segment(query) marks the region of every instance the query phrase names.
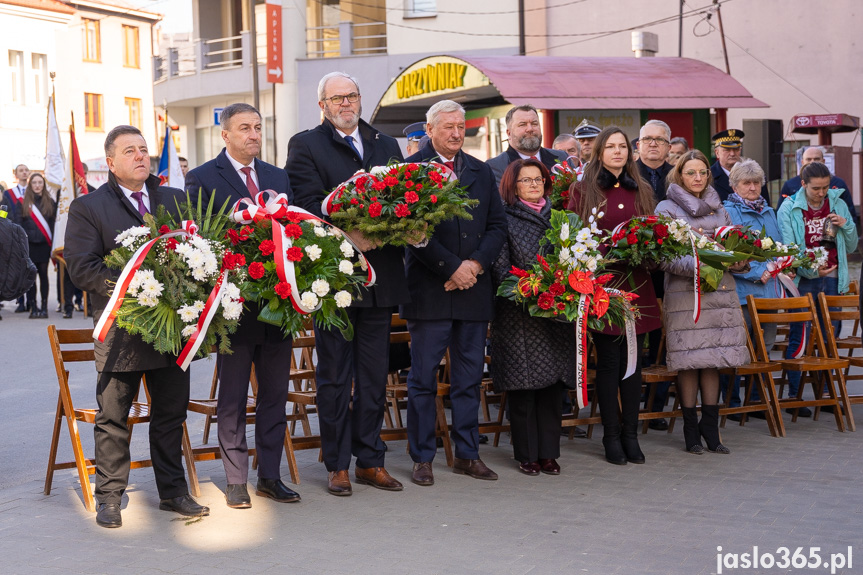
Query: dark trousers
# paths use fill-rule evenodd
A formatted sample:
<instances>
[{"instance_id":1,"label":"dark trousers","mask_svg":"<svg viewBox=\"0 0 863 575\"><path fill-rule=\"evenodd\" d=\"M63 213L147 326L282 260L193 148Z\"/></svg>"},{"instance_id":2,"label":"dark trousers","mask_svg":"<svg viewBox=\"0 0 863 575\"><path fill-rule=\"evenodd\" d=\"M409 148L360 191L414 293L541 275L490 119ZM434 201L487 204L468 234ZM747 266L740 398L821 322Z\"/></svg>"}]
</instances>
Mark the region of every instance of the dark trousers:
<instances>
[{"instance_id":1,"label":"dark trousers","mask_svg":"<svg viewBox=\"0 0 863 575\"><path fill-rule=\"evenodd\" d=\"M94 428L96 469L95 498L100 503L120 503L128 481L131 461L127 423L130 409L138 390L142 375L146 377L151 402L149 430L150 452L158 491L161 499L178 497L188 492L182 461L182 444L183 424L186 419L190 390L190 375L175 365L166 368L128 372L99 372L97 382L97 399L99 410L96 415Z\"/></svg>"},{"instance_id":2,"label":"dark trousers","mask_svg":"<svg viewBox=\"0 0 863 575\"><path fill-rule=\"evenodd\" d=\"M285 409L289 387L292 346L292 337L281 340L271 338L260 344L243 342L237 338L232 343L233 354L219 356L219 387L217 407L219 445L228 484L245 484L248 479L249 457L246 436L246 407L252 363L254 363L258 387L256 399L255 430L255 445L258 461L258 478L279 480L282 450L284 445L287 422Z\"/></svg>"},{"instance_id":3,"label":"dark trousers","mask_svg":"<svg viewBox=\"0 0 863 575\"><path fill-rule=\"evenodd\" d=\"M520 463L535 462L539 459L556 459L560 457L560 445L562 409L561 395L563 391L563 384L559 382L549 387L535 390L513 390L507 392L514 457Z\"/></svg>"},{"instance_id":4,"label":"dark trousers","mask_svg":"<svg viewBox=\"0 0 863 575\"><path fill-rule=\"evenodd\" d=\"M452 438L455 444L455 456L464 459L479 459L478 425L479 391L483 372L485 343L488 323L483 321L445 320L408 320L408 327L411 337L411 369L408 375L408 407L407 422L410 456L414 462L432 462L436 453L436 417L437 371L448 346L450 350L450 397L452 405Z\"/></svg>"},{"instance_id":5,"label":"dark trousers","mask_svg":"<svg viewBox=\"0 0 863 575\"><path fill-rule=\"evenodd\" d=\"M39 285L39 293L43 307L47 304L49 294L48 271L49 262L33 262L37 269ZM34 306L36 306L38 301L36 284L35 281L28 291L27 296L28 302Z\"/></svg>"},{"instance_id":6,"label":"dark trousers","mask_svg":"<svg viewBox=\"0 0 863 575\"><path fill-rule=\"evenodd\" d=\"M597 356L596 386L603 427L619 425L636 425L638 416L642 385L640 359L640 353L635 354L638 362L635 373L627 379L623 379L627 366L627 347L625 337L598 333L593 333L592 337L596 348ZM642 350L645 336L640 333L636 338L637 350ZM618 406L618 392L620 397L620 410ZM622 412L622 419L618 416Z\"/></svg>"},{"instance_id":7,"label":"dark trousers","mask_svg":"<svg viewBox=\"0 0 863 575\"><path fill-rule=\"evenodd\" d=\"M61 266L63 270L62 281L62 303L64 312L73 312L75 303L81 304L82 298L82 292L75 287L71 280L68 270L68 266L63 265L58 267L58 301L60 301L60 284L61 282L59 269Z\"/></svg>"},{"instance_id":8,"label":"dark trousers","mask_svg":"<svg viewBox=\"0 0 863 575\"><path fill-rule=\"evenodd\" d=\"M323 458L327 471L339 471L349 469L352 453L356 458L357 468L384 467L385 448L380 436L386 403L386 386L389 358L389 334L392 315L392 308L366 307L362 308L348 308L348 316L354 327L354 339L348 342L338 330L315 329L318 360L316 372L317 382L317 405Z\"/></svg>"}]
</instances>

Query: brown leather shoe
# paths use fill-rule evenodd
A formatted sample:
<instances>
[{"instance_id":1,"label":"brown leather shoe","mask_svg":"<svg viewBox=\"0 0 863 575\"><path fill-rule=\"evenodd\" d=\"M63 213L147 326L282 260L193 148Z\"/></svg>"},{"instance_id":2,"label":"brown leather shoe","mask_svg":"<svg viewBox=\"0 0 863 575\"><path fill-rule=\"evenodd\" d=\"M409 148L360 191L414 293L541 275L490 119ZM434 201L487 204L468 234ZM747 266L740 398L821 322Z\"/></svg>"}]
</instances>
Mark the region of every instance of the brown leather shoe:
<instances>
[{"instance_id":1,"label":"brown leather shoe","mask_svg":"<svg viewBox=\"0 0 863 575\"><path fill-rule=\"evenodd\" d=\"M355 467L355 478L358 483L372 486L379 489L390 491L399 491L403 490L403 485L389 474L384 467L376 467L367 469Z\"/></svg>"},{"instance_id":2,"label":"brown leather shoe","mask_svg":"<svg viewBox=\"0 0 863 575\"><path fill-rule=\"evenodd\" d=\"M422 462L418 463L414 463L412 472L411 481L416 484L422 486L430 486L434 485L434 479L431 462Z\"/></svg>"},{"instance_id":3,"label":"brown leather shoe","mask_svg":"<svg viewBox=\"0 0 863 575\"><path fill-rule=\"evenodd\" d=\"M352 493L352 489L347 469L328 473L328 484L327 488L329 493L338 496L350 496Z\"/></svg>"},{"instance_id":4,"label":"brown leather shoe","mask_svg":"<svg viewBox=\"0 0 863 575\"><path fill-rule=\"evenodd\" d=\"M498 475L486 466L481 459L471 460L458 458L454 458L453 473L467 475L476 479L489 480L498 480Z\"/></svg>"},{"instance_id":5,"label":"brown leather shoe","mask_svg":"<svg viewBox=\"0 0 863 575\"><path fill-rule=\"evenodd\" d=\"M561 470L559 465L555 459L539 459L538 463L541 471L543 473L551 475L559 475Z\"/></svg>"}]
</instances>

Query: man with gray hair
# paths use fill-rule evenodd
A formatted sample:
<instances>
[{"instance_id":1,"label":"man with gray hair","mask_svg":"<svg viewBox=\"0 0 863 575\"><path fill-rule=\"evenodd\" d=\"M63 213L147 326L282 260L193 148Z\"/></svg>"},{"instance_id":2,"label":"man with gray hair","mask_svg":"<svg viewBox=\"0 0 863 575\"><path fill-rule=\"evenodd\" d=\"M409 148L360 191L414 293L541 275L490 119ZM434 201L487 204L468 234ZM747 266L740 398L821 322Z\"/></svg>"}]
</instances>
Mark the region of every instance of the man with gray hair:
<instances>
[{"instance_id":1,"label":"man with gray hair","mask_svg":"<svg viewBox=\"0 0 863 575\"><path fill-rule=\"evenodd\" d=\"M522 105L510 109L505 116L506 130L509 144L507 150L487 161L495 177L496 185L499 186L501 178L508 165L519 159L538 159L550 170L557 164L565 161L567 157L565 153L553 149L541 148L542 134L537 109L530 105Z\"/></svg>"},{"instance_id":2,"label":"man with gray hair","mask_svg":"<svg viewBox=\"0 0 863 575\"><path fill-rule=\"evenodd\" d=\"M672 167L666 160L668 155L671 137L670 127L664 121L653 119L645 123L640 130L638 144L639 159L636 161L641 177L650 184L655 196L657 203L665 199L668 183L666 178Z\"/></svg>"},{"instance_id":3,"label":"man with gray hair","mask_svg":"<svg viewBox=\"0 0 863 575\"><path fill-rule=\"evenodd\" d=\"M355 338L348 342L338 330L314 329L318 359L316 370L317 404L323 459L328 472L328 492L334 495L347 496L353 493L348 471L353 453L356 458L355 477L357 482L390 491L403 490L402 484L388 474L384 466L386 449L380 436L386 402L390 327L393 307L408 301L409 297L405 281L404 250L393 246L380 246L367 240L358 232L347 232L365 254L376 272L377 282L373 287L361 291L361 298L354 301L347 310L349 320L354 326ZM321 204L327 194L359 170L365 170L403 159L397 140L376 130L360 118L362 110L360 89L356 80L344 72L334 72L324 76L319 83L318 102L325 118L316 128L294 135L289 142L286 169L290 176L297 205L322 218Z\"/></svg>"},{"instance_id":4,"label":"man with gray hair","mask_svg":"<svg viewBox=\"0 0 863 575\"><path fill-rule=\"evenodd\" d=\"M437 371L448 347L450 351L450 396L452 403L452 435L455 445L454 472L485 480L495 480L498 476L480 460L478 426L479 388L482 378L488 322L492 319L494 296L490 268L500 251L506 235L507 221L491 167L462 151L465 134L465 111L458 103L443 99L428 109L426 130L430 140L419 152L406 160L416 162L438 161L455 172L460 184L479 204L471 210L472 220L452 219L439 224L424 247L411 247L406 250L405 263L411 302L401 306L401 316L406 319L411 338L411 369L408 376L408 410L407 421L410 455L414 463L411 480L418 485L433 486L432 461L435 455Z\"/></svg>"},{"instance_id":5,"label":"man with gray hair","mask_svg":"<svg viewBox=\"0 0 863 575\"><path fill-rule=\"evenodd\" d=\"M668 162L673 165L675 165L678 158L688 151L690 148L687 140L683 137L672 137L668 157Z\"/></svg>"},{"instance_id":6,"label":"man with gray hair","mask_svg":"<svg viewBox=\"0 0 863 575\"><path fill-rule=\"evenodd\" d=\"M840 197L848 206L853 221L857 224L857 213L851 192L849 187L843 179L831 174L830 185L830 189L843 189L844 191ZM803 149L801 160L801 170L807 165L813 162L825 163L824 155L825 151L823 147L819 146L808 146ZM781 190L777 210L787 198L794 195L802 186L802 182L800 174L786 181Z\"/></svg>"}]
</instances>

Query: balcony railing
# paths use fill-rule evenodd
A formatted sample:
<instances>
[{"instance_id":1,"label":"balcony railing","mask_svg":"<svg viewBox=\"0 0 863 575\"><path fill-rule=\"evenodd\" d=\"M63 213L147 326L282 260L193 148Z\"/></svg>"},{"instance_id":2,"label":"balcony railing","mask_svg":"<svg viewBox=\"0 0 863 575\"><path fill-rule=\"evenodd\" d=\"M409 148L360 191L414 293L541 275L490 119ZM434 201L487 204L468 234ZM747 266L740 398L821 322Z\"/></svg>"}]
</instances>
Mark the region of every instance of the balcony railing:
<instances>
[{"instance_id":1,"label":"balcony railing","mask_svg":"<svg viewBox=\"0 0 863 575\"><path fill-rule=\"evenodd\" d=\"M341 22L337 26L306 27L307 39L307 58L341 57L355 55L386 54L387 48L386 22L355 23L347 21Z\"/></svg>"}]
</instances>

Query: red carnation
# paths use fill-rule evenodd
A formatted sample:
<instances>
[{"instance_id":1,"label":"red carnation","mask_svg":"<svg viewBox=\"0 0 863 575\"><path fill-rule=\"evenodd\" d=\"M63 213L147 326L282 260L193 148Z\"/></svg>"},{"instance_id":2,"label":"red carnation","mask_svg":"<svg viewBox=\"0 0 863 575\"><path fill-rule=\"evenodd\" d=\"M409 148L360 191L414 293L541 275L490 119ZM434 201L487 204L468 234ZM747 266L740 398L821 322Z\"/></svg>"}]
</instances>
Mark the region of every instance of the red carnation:
<instances>
[{"instance_id":1,"label":"red carnation","mask_svg":"<svg viewBox=\"0 0 863 575\"><path fill-rule=\"evenodd\" d=\"M353 205L357 205L359 202L357 198L356 197L352 197L354 198L351 198L350 203Z\"/></svg>"},{"instance_id":2,"label":"red carnation","mask_svg":"<svg viewBox=\"0 0 863 575\"><path fill-rule=\"evenodd\" d=\"M374 202L370 204L368 211L370 217L379 217L381 213L382 209L382 205L378 202Z\"/></svg>"},{"instance_id":3,"label":"red carnation","mask_svg":"<svg viewBox=\"0 0 863 575\"><path fill-rule=\"evenodd\" d=\"M629 245L636 245L638 242L636 234L632 233L631 233L626 236L627 241Z\"/></svg>"},{"instance_id":4,"label":"red carnation","mask_svg":"<svg viewBox=\"0 0 863 575\"><path fill-rule=\"evenodd\" d=\"M287 220L293 222L293 223L297 223L302 220L302 216L300 213L291 211L293 212L288 212L285 216Z\"/></svg>"},{"instance_id":5,"label":"red carnation","mask_svg":"<svg viewBox=\"0 0 863 575\"><path fill-rule=\"evenodd\" d=\"M289 260L293 262L297 262L303 259L303 251L300 247L294 246L287 249L286 255Z\"/></svg>"},{"instance_id":6,"label":"red carnation","mask_svg":"<svg viewBox=\"0 0 863 575\"><path fill-rule=\"evenodd\" d=\"M259 262L254 262L248 266L248 270L249 276L256 280L262 278L265 273L265 268L263 264Z\"/></svg>"},{"instance_id":7,"label":"red carnation","mask_svg":"<svg viewBox=\"0 0 863 575\"><path fill-rule=\"evenodd\" d=\"M285 235L290 238L294 238L302 236L303 232L301 226L294 224L289 224L284 227Z\"/></svg>"},{"instance_id":8,"label":"red carnation","mask_svg":"<svg viewBox=\"0 0 863 575\"><path fill-rule=\"evenodd\" d=\"M388 174L394 176L398 174L398 167L394 167L389 170Z\"/></svg>"},{"instance_id":9,"label":"red carnation","mask_svg":"<svg viewBox=\"0 0 863 575\"><path fill-rule=\"evenodd\" d=\"M393 187L399 184L398 178L397 178L393 176L386 176L383 181L385 186L389 187Z\"/></svg>"},{"instance_id":10,"label":"red carnation","mask_svg":"<svg viewBox=\"0 0 863 575\"><path fill-rule=\"evenodd\" d=\"M166 239L166 243L165 247L167 251L175 251L177 247L178 243L176 239L172 238Z\"/></svg>"},{"instance_id":11,"label":"red carnation","mask_svg":"<svg viewBox=\"0 0 863 575\"><path fill-rule=\"evenodd\" d=\"M432 194L431 193L429 200L430 198L431 203L435 204L438 200L438 198L436 195Z\"/></svg>"},{"instance_id":12,"label":"red carnation","mask_svg":"<svg viewBox=\"0 0 863 575\"><path fill-rule=\"evenodd\" d=\"M275 250L275 243L271 240L264 240L259 244L259 249L264 256L271 255Z\"/></svg>"},{"instance_id":13,"label":"red carnation","mask_svg":"<svg viewBox=\"0 0 863 575\"><path fill-rule=\"evenodd\" d=\"M563 302L559 302L557 305L557 309L561 311L565 311L566 307L566 304Z\"/></svg>"},{"instance_id":14,"label":"red carnation","mask_svg":"<svg viewBox=\"0 0 863 575\"><path fill-rule=\"evenodd\" d=\"M355 181L356 187L360 187L361 188L365 186L368 181L368 177L364 176L359 178Z\"/></svg>"},{"instance_id":15,"label":"red carnation","mask_svg":"<svg viewBox=\"0 0 863 575\"><path fill-rule=\"evenodd\" d=\"M409 171L415 171L419 169L419 168L418 164L414 163L410 163L407 167Z\"/></svg>"},{"instance_id":16,"label":"red carnation","mask_svg":"<svg viewBox=\"0 0 863 575\"><path fill-rule=\"evenodd\" d=\"M565 288L562 284L558 282L553 282L549 287L549 292L554 296L559 296L565 292Z\"/></svg>"},{"instance_id":17,"label":"red carnation","mask_svg":"<svg viewBox=\"0 0 863 575\"><path fill-rule=\"evenodd\" d=\"M376 181L372 186L373 189L379 191L383 190L386 188L386 184L384 182L380 181Z\"/></svg>"},{"instance_id":18,"label":"red carnation","mask_svg":"<svg viewBox=\"0 0 863 575\"><path fill-rule=\"evenodd\" d=\"M412 175L410 171L405 171L404 176L406 179L411 180L409 179L413 176ZM413 185L413 182L407 182L411 185L407 186L409 187Z\"/></svg>"},{"instance_id":19,"label":"red carnation","mask_svg":"<svg viewBox=\"0 0 863 575\"><path fill-rule=\"evenodd\" d=\"M414 188L417 192L422 190L423 189L423 185L421 184L416 184L415 188Z\"/></svg>"},{"instance_id":20,"label":"red carnation","mask_svg":"<svg viewBox=\"0 0 863 575\"><path fill-rule=\"evenodd\" d=\"M285 282L278 282L274 288L275 293L282 299L287 299L291 292L289 284Z\"/></svg>"},{"instance_id":21,"label":"red carnation","mask_svg":"<svg viewBox=\"0 0 863 575\"><path fill-rule=\"evenodd\" d=\"M662 224L658 224L654 226L654 236L658 239L662 239L668 237L668 227Z\"/></svg>"},{"instance_id":22,"label":"red carnation","mask_svg":"<svg viewBox=\"0 0 863 575\"><path fill-rule=\"evenodd\" d=\"M239 236L239 241L247 241L252 234L254 233L254 229L250 226L246 225L248 226L244 226L240 229Z\"/></svg>"},{"instance_id":23,"label":"red carnation","mask_svg":"<svg viewBox=\"0 0 863 575\"><path fill-rule=\"evenodd\" d=\"M547 310L551 308L554 302L554 296L547 292L538 295L537 304L540 309Z\"/></svg>"},{"instance_id":24,"label":"red carnation","mask_svg":"<svg viewBox=\"0 0 863 575\"><path fill-rule=\"evenodd\" d=\"M407 192L406 192L404 197L406 202L409 204L415 203L419 201L419 197L415 192L411 191Z\"/></svg>"},{"instance_id":25,"label":"red carnation","mask_svg":"<svg viewBox=\"0 0 863 575\"><path fill-rule=\"evenodd\" d=\"M159 230L159 233L162 234L166 234L170 232L171 231L169 227L166 225L162 225Z\"/></svg>"},{"instance_id":26,"label":"red carnation","mask_svg":"<svg viewBox=\"0 0 863 575\"><path fill-rule=\"evenodd\" d=\"M240 242L240 237L236 230L231 229L226 232L225 237L230 240L232 245L236 245Z\"/></svg>"},{"instance_id":27,"label":"red carnation","mask_svg":"<svg viewBox=\"0 0 863 575\"><path fill-rule=\"evenodd\" d=\"M410 215L411 213L407 205L405 204L397 204L394 211L396 216L400 218Z\"/></svg>"},{"instance_id":28,"label":"red carnation","mask_svg":"<svg viewBox=\"0 0 863 575\"><path fill-rule=\"evenodd\" d=\"M439 172L435 170L431 170L428 174L429 179L430 179L435 183L439 184L442 180L443 178L440 172Z\"/></svg>"},{"instance_id":29,"label":"red carnation","mask_svg":"<svg viewBox=\"0 0 863 575\"><path fill-rule=\"evenodd\" d=\"M413 187L415 183L411 180L409 180L405 182L405 187L409 189Z\"/></svg>"}]
</instances>

